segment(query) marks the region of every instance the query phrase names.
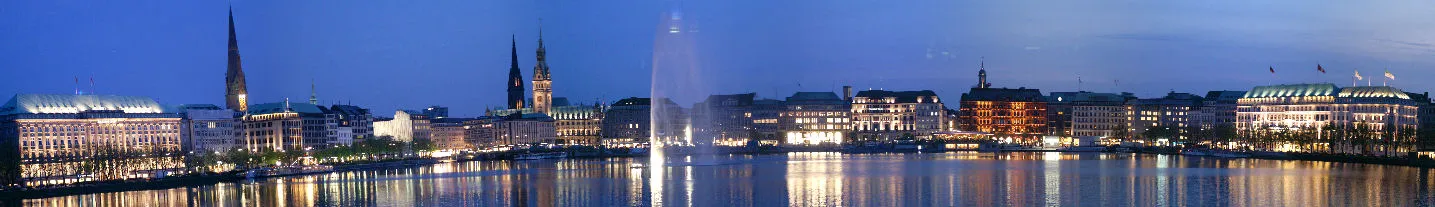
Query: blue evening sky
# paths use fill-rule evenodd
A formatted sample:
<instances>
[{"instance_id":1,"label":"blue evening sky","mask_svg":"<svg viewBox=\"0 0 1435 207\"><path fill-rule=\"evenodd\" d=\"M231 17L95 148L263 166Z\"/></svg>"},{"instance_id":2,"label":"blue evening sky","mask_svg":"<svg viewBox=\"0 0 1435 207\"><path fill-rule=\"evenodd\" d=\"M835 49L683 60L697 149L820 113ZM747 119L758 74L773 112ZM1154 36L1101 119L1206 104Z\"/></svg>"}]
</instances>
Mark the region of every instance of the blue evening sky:
<instances>
[{"instance_id":1,"label":"blue evening sky","mask_svg":"<svg viewBox=\"0 0 1435 207\"><path fill-rule=\"evenodd\" d=\"M431 105L448 105L456 116L474 116L503 103L511 34L516 36L525 80L531 79L540 18L552 68L555 95L583 102L649 95L654 43L664 12L680 11L693 31L693 46L705 91L721 93L757 92L761 97L782 99L795 91L835 91L845 84L860 89L919 90L929 88L952 101L974 84L977 64L984 56L993 86L1039 88L1044 92L1077 90L1080 75L1085 91L1127 91L1151 98L1171 90L1202 94L1210 90L1244 90L1264 84L1326 82L1349 86L1353 68L1369 78L1379 78L1387 67L1399 78L1390 83L1407 91L1422 92L1435 88L1435 33L1435 1L994 1L926 0L902 1L859 0L721 1L477 1L444 0L284 1L258 0L210 1L147 0L135 1L0 1L0 93L72 93L77 75L84 85L94 75L98 93L155 97L163 104L209 103L223 105L227 29L225 4L232 3L252 103L308 100L310 80L316 83L321 103L348 102L374 109L376 116L391 116L394 109L416 109ZM1315 64L1326 66L1327 74L1316 73Z\"/></svg>"}]
</instances>

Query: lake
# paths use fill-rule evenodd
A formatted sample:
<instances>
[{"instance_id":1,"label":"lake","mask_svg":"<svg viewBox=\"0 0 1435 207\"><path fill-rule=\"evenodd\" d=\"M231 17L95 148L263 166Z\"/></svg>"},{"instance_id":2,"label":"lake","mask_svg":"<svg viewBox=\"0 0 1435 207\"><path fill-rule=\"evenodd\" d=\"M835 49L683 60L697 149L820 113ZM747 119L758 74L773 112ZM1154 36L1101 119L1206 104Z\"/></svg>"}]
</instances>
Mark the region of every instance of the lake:
<instances>
[{"instance_id":1,"label":"lake","mask_svg":"<svg viewBox=\"0 0 1435 207\"><path fill-rule=\"evenodd\" d=\"M404 169L341 172L158 190L102 193L24 200L26 206L78 206L105 205L144 206L1428 206L1433 204L1431 170L1412 167L1311 161L1239 159L1124 153L1060 153L1056 152L1004 153L959 152L924 154L875 154L797 153L766 155L726 155L521 161L479 161L448 163Z\"/></svg>"}]
</instances>

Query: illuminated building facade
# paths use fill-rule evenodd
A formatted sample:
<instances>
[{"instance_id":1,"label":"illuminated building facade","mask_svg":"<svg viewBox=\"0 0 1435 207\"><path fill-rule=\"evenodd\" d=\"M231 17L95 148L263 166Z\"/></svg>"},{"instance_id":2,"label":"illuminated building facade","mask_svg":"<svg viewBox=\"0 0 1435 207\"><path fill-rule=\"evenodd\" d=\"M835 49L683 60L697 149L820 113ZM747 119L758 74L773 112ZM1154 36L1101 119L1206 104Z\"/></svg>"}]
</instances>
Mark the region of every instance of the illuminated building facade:
<instances>
[{"instance_id":1,"label":"illuminated building facade","mask_svg":"<svg viewBox=\"0 0 1435 207\"><path fill-rule=\"evenodd\" d=\"M786 105L785 101L770 99L760 99L755 101L751 111L752 117L750 121L753 129L754 138L757 144L761 146L775 146L784 142L784 136L780 129L779 122L782 113L786 111Z\"/></svg>"},{"instance_id":2,"label":"illuminated building facade","mask_svg":"<svg viewBox=\"0 0 1435 207\"><path fill-rule=\"evenodd\" d=\"M226 108L244 113L248 109L247 94L247 87L245 77L243 71L237 44L237 36L235 30L232 8L229 14L229 21L228 62L226 76Z\"/></svg>"},{"instance_id":3,"label":"illuminated building facade","mask_svg":"<svg viewBox=\"0 0 1435 207\"><path fill-rule=\"evenodd\" d=\"M484 116L475 119L464 121L463 125L465 129L464 142L475 148L481 148L492 147L511 144L498 140L497 131L497 127L494 123L497 119L496 117L488 116Z\"/></svg>"},{"instance_id":4,"label":"illuminated building facade","mask_svg":"<svg viewBox=\"0 0 1435 207\"><path fill-rule=\"evenodd\" d=\"M1398 89L1386 86L1361 86L1340 88L1332 84L1292 84L1288 85L1259 86L1246 93L1238 102L1236 127L1241 135L1234 147L1257 150L1309 152L1387 156L1405 156L1416 150L1415 130L1419 127L1418 113L1420 103ZM1280 137L1295 137L1293 140Z\"/></svg>"},{"instance_id":5,"label":"illuminated building facade","mask_svg":"<svg viewBox=\"0 0 1435 207\"><path fill-rule=\"evenodd\" d=\"M374 119L369 109L362 108L357 106L349 105L333 105L328 108L330 112L334 114L337 121L337 125L341 134L340 139L358 140L362 140L374 137L374 129L373 125Z\"/></svg>"},{"instance_id":6,"label":"illuminated building facade","mask_svg":"<svg viewBox=\"0 0 1435 207\"><path fill-rule=\"evenodd\" d=\"M755 129L753 125L753 113L755 93L745 93L747 94L711 95L702 102L696 103L692 109L692 117L694 142L698 145L737 146L745 146L752 136Z\"/></svg>"},{"instance_id":7,"label":"illuminated building facade","mask_svg":"<svg viewBox=\"0 0 1435 207\"><path fill-rule=\"evenodd\" d=\"M550 114L555 121L558 139L558 144L577 145L596 145L600 143L604 106L600 104L588 105L570 105L566 98L553 98L555 104Z\"/></svg>"},{"instance_id":8,"label":"illuminated building facade","mask_svg":"<svg viewBox=\"0 0 1435 207\"><path fill-rule=\"evenodd\" d=\"M462 122L466 131L463 139L469 144L475 147L501 147L528 146L542 144L554 144L557 140L555 121L546 115L535 113L529 114L512 114L505 116L487 116Z\"/></svg>"},{"instance_id":9,"label":"illuminated building facade","mask_svg":"<svg viewBox=\"0 0 1435 207\"><path fill-rule=\"evenodd\" d=\"M1103 106L1122 105L1126 100L1135 99L1133 94L1129 93L1116 94L1110 93L1098 93L1083 91L1077 92L1052 92L1047 98L1047 132L1051 135L1067 137L1075 136L1075 114L1075 107L1080 106ZM1098 110L1098 108L1087 108L1084 110Z\"/></svg>"},{"instance_id":10,"label":"illuminated building facade","mask_svg":"<svg viewBox=\"0 0 1435 207\"><path fill-rule=\"evenodd\" d=\"M1159 142L1163 140L1171 143L1175 143L1191 141L1189 136L1193 126L1196 126L1193 118L1202 106L1204 98L1192 94L1169 92L1165 97L1154 99L1140 99L1130 102L1134 117L1131 125L1132 135L1145 140Z\"/></svg>"},{"instance_id":11,"label":"illuminated building facade","mask_svg":"<svg viewBox=\"0 0 1435 207\"><path fill-rule=\"evenodd\" d=\"M601 142L605 145L627 145L643 143L648 143L653 132L657 132L659 140L664 144L681 145L691 145L686 132L688 118L687 111L669 99L659 99L660 103L667 105L657 115L666 116L664 120L679 120L671 123L657 123L658 127L653 127L652 113L654 108L650 106L654 100L647 98L630 97L615 102L604 114L601 133L603 137Z\"/></svg>"},{"instance_id":12,"label":"illuminated building facade","mask_svg":"<svg viewBox=\"0 0 1435 207\"><path fill-rule=\"evenodd\" d=\"M1047 126L1046 98L1038 89L972 88L971 91L962 95L960 107L962 120L962 130L994 134L997 138L1002 139L1010 138L1012 142L1023 143L1036 143L1041 136L1046 134Z\"/></svg>"},{"instance_id":13,"label":"illuminated building facade","mask_svg":"<svg viewBox=\"0 0 1435 207\"><path fill-rule=\"evenodd\" d=\"M1077 92L1073 93L1052 93L1054 99L1061 104L1064 111L1057 113L1066 115L1057 117L1068 120L1060 121L1068 125L1066 134L1072 137L1085 137L1114 138L1129 132L1129 125L1132 118L1130 107L1126 105L1127 101L1135 99L1134 95L1127 93L1118 94L1110 93ZM1047 117L1052 117L1050 110ZM1051 124L1056 121L1047 121Z\"/></svg>"},{"instance_id":14,"label":"illuminated building facade","mask_svg":"<svg viewBox=\"0 0 1435 207\"><path fill-rule=\"evenodd\" d=\"M1228 128L1233 129L1236 122L1237 101L1246 94L1246 91L1211 91L1207 93L1199 110L1193 118L1194 125L1204 130L1215 130L1219 128Z\"/></svg>"},{"instance_id":15,"label":"illuminated building facade","mask_svg":"<svg viewBox=\"0 0 1435 207\"><path fill-rule=\"evenodd\" d=\"M167 113L152 99L145 97L101 95L18 94L0 108L0 148L0 184L36 187L84 182L156 177L185 169L181 134L181 117L174 113Z\"/></svg>"},{"instance_id":16,"label":"illuminated building facade","mask_svg":"<svg viewBox=\"0 0 1435 207\"><path fill-rule=\"evenodd\" d=\"M474 147L467 140L468 129L466 127L465 123L475 119L461 118L438 118L431 121L432 132L431 137L437 149L448 150L466 149Z\"/></svg>"},{"instance_id":17,"label":"illuminated building facade","mask_svg":"<svg viewBox=\"0 0 1435 207\"><path fill-rule=\"evenodd\" d=\"M513 115L501 117L493 122L497 140L502 143L507 143L517 145L554 144L557 140L555 124L553 119L544 114L535 113L531 114Z\"/></svg>"},{"instance_id":18,"label":"illuminated building facade","mask_svg":"<svg viewBox=\"0 0 1435 207\"><path fill-rule=\"evenodd\" d=\"M786 99L785 111L782 111L779 117L780 129L783 134L784 144L791 145L806 145L841 144L849 135L852 129L851 119L852 115L850 103L840 98L834 92L798 92Z\"/></svg>"},{"instance_id":19,"label":"illuminated building facade","mask_svg":"<svg viewBox=\"0 0 1435 207\"><path fill-rule=\"evenodd\" d=\"M397 110L393 118L389 120L375 121L374 124L375 136L391 136L395 141L410 142L416 139L430 139L432 134L431 121L428 117L423 116L422 113L415 111Z\"/></svg>"},{"instance_id":20,"label":"illuminated building facade","mask_svg":"<svg viewBox=\"0 0 1435 207\"><path fill-rule=\"evenodd\" d=\"M235 111L221 108L211 104L180 105L177 111L182 118L181 127L181 136L186 144L184 151L194 153L219 152L226 151L236 147L236 143L239 139L241 122L236 118L239 114Z\"/></svg>"},{"instance_id":21,"label":"illuminated building facade","mask_svg":"<svg viewBox=\"0 0 1435 207\"><path fill-rule=\"evenodd\" d=\"M883 142L895 140L909 135L917 139L930 139L931 135L942 130L944 122L944 106L940 98L931 90L915 91L901 91L867 90L858 92L851 102L852 124L853 130L852 141L876 141Z\"/></svg>"},{"instance_id":22,"label":"illuminated building facade","mask_svg":"<svg viewBox=\"0 0 1435 207\"><path fill-rule=\"evenodd\" d=\"M325 108L316 105L304 103L291 103L286 100L285 102L259 104L251 107L249 112L243 116L243 137L237 144L248 150L254 151L265 150L281 151L292 150L318 149L325 148L341 143L338 136L337 118Z\"/></svg>"},{"instance_id":23,"label":"illuminated building facade","mask_svg":"<svg viewBox=\"0 0 1435 207\"><path fill-rule=\"evenodd\" d=\"M421 113L425 116L434 119L440 119L449 117L449 108L442 106L435 105L424 109Z\"/></svg>"}]
</instances>

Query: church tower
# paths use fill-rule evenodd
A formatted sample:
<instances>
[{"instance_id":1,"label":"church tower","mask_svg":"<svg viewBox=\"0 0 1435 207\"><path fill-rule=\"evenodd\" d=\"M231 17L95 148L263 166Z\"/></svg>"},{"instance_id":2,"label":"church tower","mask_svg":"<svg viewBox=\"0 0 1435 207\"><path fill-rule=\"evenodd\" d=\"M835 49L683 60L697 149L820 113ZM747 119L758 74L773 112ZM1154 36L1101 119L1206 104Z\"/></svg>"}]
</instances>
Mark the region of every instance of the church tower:
<instances>
[{"instance_id":1,"label":"church tower","mask_svg":"<svg viewBox=\"0 0 1435 207\"><path fill-rule=\"evenodd\" d=\"M520 109L524 107L525 93L520 69L519 69L517 52L516 47L516 39L512 39L511 60L511 65L508 78L508 98L507 105L508 109Z\"/></svg>"},{"instance_id":2,"label":"church tower","mask_svg":"<svg viewBox=\"0 0 1435 207\"><path fill-rule=\"evenodd\" d=\"M232 7L229 13L229 21L228 60L226 76L226 108L242 112L247 112L247 88L244 74L242 70L239 52L238 53L237 41L232 12Z\"/></svg>"},{"instance_id":3,"label":"church tower","mask_svg":"<svg viewBox=\"0 0 1435 207\"><path fill-rule=\"evenodd\" d=\"M534 68L533 89L534 99L533 106L536 113L548 114L550 112L552 95L551 80L549 67L546 63L546 53L542 38L541 26L540 26L538 43L539 45L536 52L537 60L536 66Z\"/></svg>"}]
</instances>

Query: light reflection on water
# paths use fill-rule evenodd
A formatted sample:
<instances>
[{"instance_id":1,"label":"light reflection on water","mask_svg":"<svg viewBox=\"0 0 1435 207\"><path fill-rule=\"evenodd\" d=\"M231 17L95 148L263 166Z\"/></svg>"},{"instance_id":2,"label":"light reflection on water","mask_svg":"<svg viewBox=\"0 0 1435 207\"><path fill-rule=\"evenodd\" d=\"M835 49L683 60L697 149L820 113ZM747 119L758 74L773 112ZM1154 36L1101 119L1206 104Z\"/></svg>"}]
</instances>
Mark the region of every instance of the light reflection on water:
<instances>
[{"instance_id":1,"label":"light reflection on water","mask_svg":"<svg viewBox=\"0 0 1435 207\"><path fill-rule=\"evenodd\" d=\"M128 206L697 206L1067 206L1419 206L1431 205L1432 171L1409 167L1323 162L1240 159L1232 160L1181 156L1081 153L968 153L847 155L835 153L794 153L782 155L736 155L673 157L665 159L636 158L580 159L557 161L498 161L447 163L417 168L347 172L161 190L103 193L22 201L27 206L123 205ZM634 168L631 164L642 161L648 167Z\"/></svg>"}]
</instances>

